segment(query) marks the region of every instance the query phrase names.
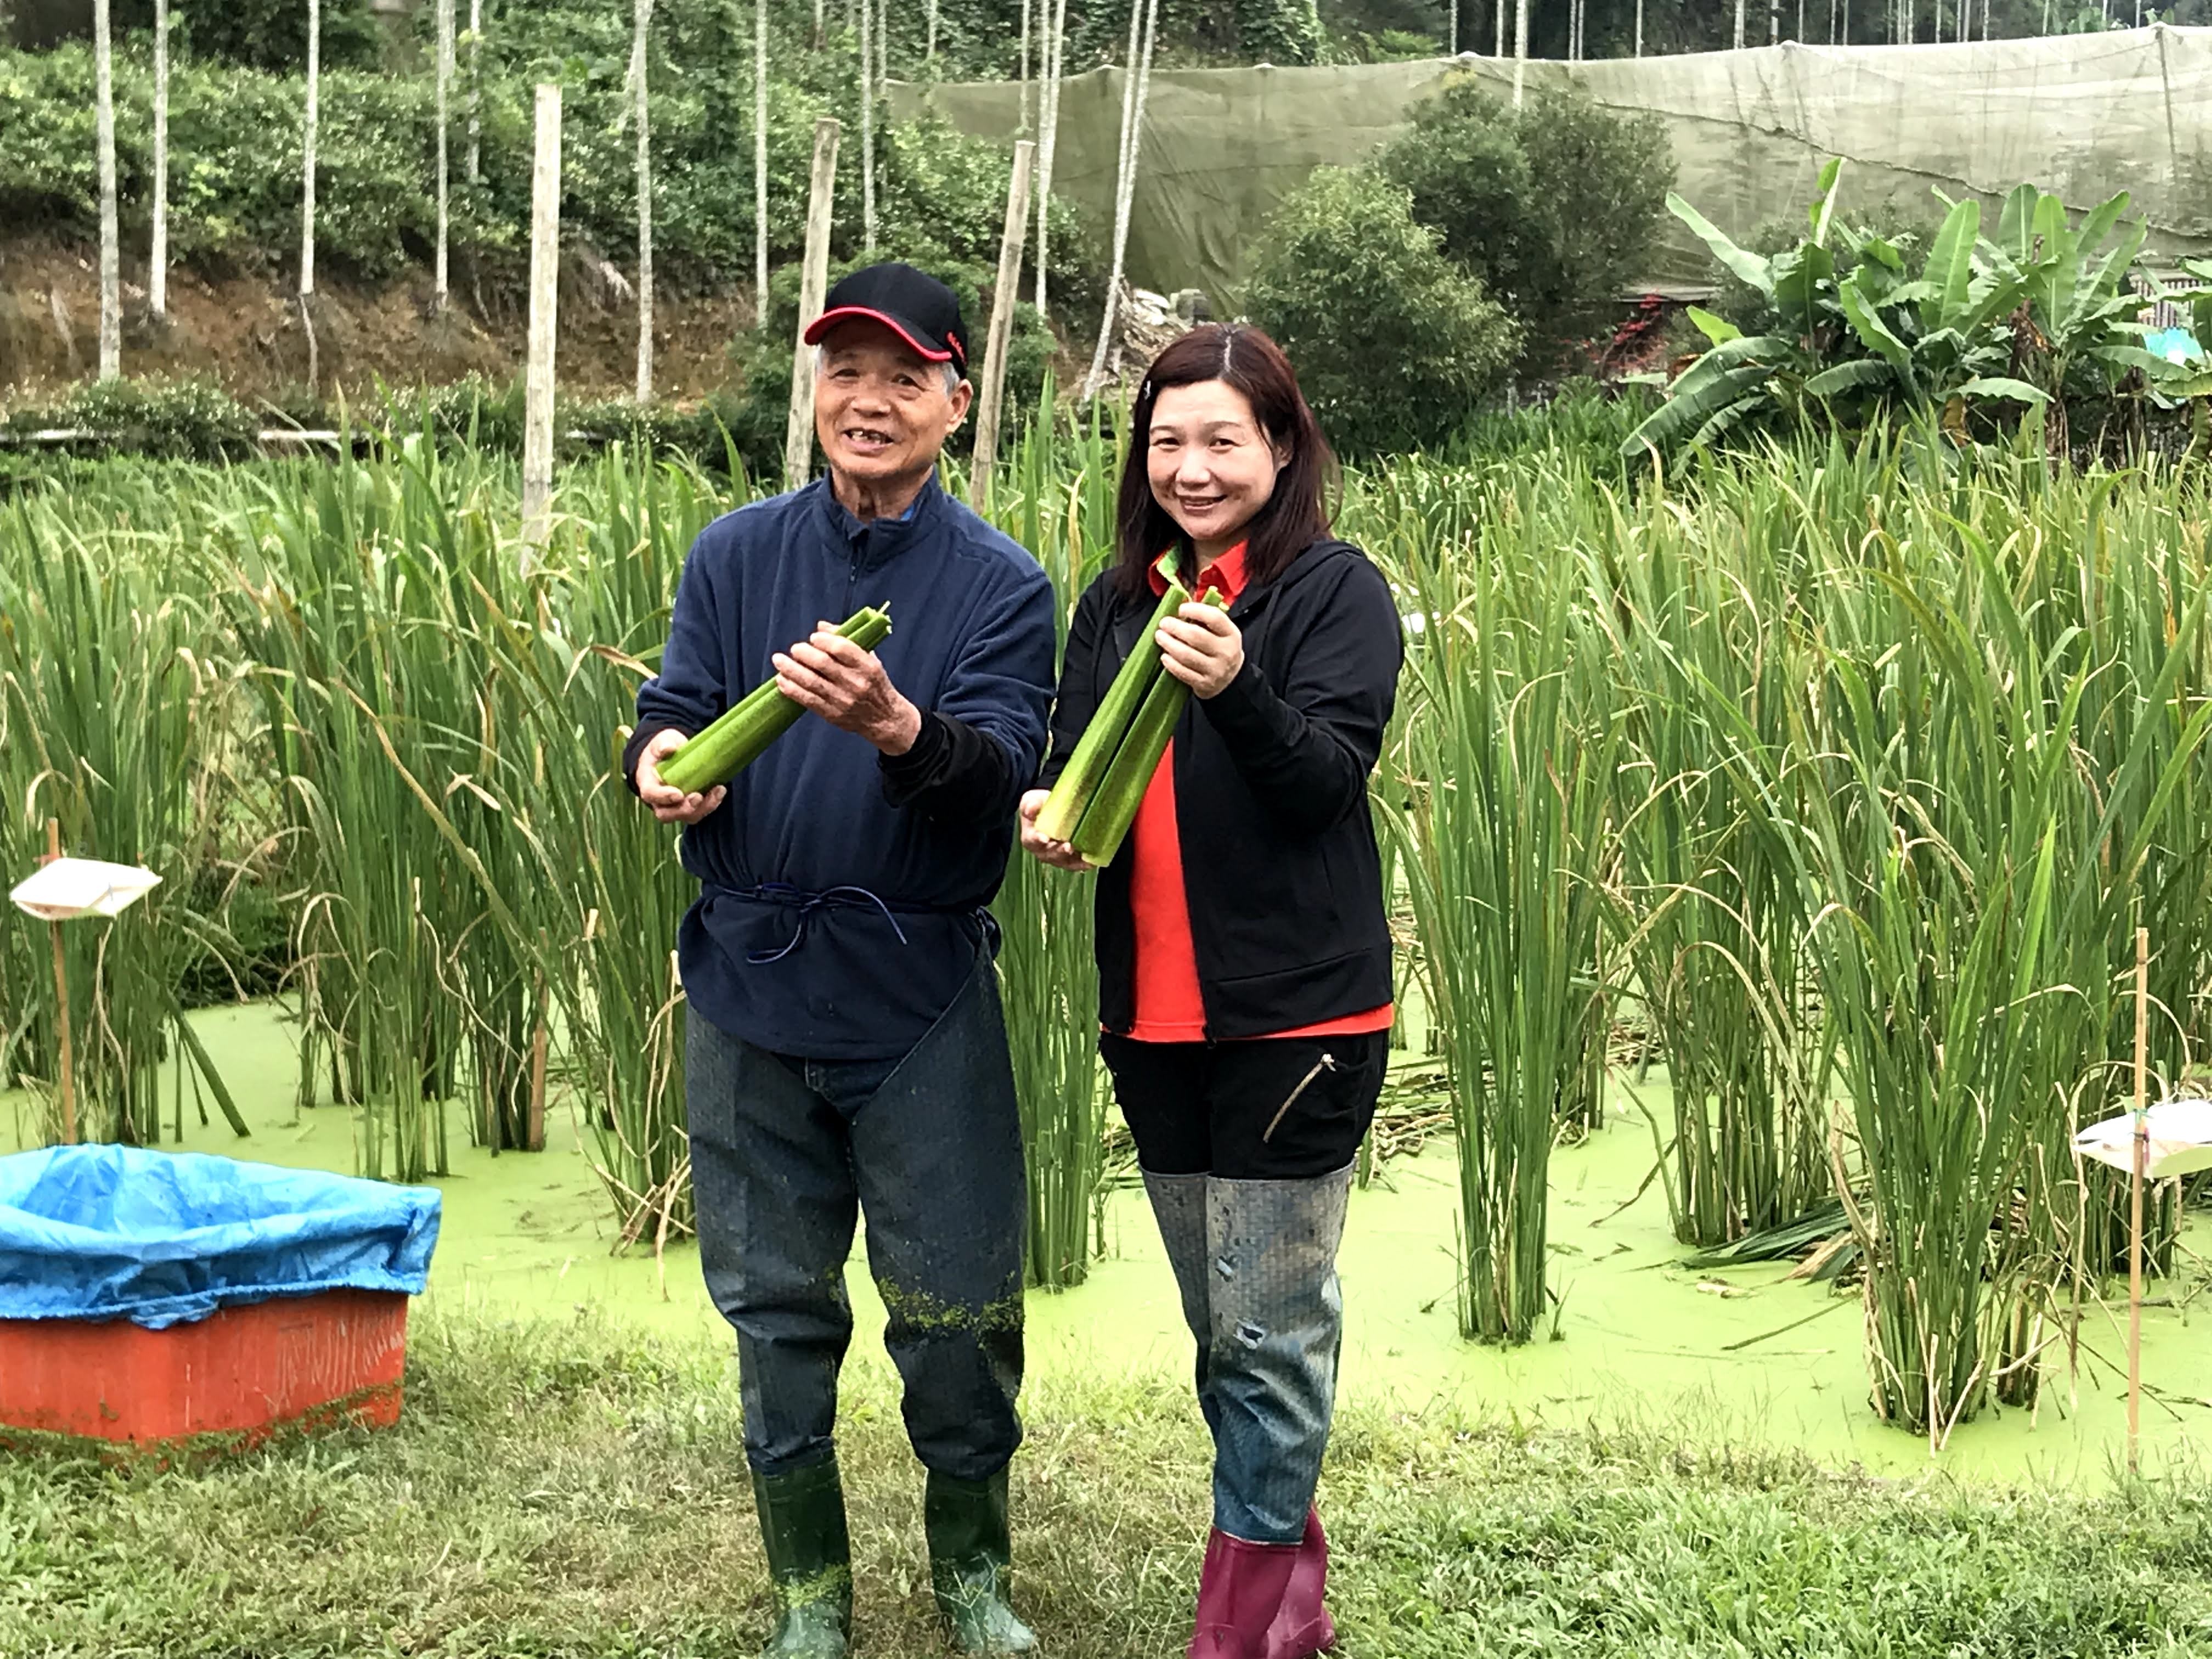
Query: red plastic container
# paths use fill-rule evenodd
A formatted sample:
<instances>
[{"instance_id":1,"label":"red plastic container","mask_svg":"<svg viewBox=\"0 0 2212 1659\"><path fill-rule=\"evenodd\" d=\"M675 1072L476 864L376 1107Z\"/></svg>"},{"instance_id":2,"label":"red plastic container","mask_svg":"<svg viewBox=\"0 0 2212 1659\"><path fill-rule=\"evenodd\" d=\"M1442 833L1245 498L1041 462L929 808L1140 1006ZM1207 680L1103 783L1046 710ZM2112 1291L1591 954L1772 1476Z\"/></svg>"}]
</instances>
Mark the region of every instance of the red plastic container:
<instances>
[{"instance_id":1,"label":"red plastic container","mask_svg":"<svg viewBox=\"0 0 2212 1659\"><path fill-rule=\"evenodd\" d=\"M339 1290L223 1308L204 1320L152 1331L127 1321L0 1320L0 1425L143 1445L183 1441L206 1435L235 1436L252 1445L283 1424L351 1420L372 1426L390 1426L400 1414L408 1296L395 1292Z\"/></svg>"}]
</instances>

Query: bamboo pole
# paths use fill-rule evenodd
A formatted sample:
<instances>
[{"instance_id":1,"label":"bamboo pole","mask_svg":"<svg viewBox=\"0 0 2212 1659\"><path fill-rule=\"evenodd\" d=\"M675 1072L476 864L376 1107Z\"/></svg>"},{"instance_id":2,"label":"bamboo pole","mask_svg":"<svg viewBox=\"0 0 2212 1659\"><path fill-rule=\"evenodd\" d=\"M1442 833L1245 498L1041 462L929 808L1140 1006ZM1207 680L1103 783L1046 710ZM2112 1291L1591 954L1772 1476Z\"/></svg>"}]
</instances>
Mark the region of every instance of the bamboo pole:
<instances>
[{"instance_id":1,"label":"bamboo pole","mask_svg":"<svg viewBox=\"0 0 2212 1659\"><path fill-rule=\"evenodd\" d=\"M154 53L153 201L149 280L149 311L157 320L167 320L167 276L168 228L169 0L155 0Z\"/></svg>"},{"instance_id":2,"label":"bamboo pole","mask_svg":"<svg viewBox=\"0 0 2212 1659\"><path fill-rule=\"evenodd\" d=\"M635 392L637 403L648 403L652 396L653 361L653 312L651 197L652 183L649 123L647 49L654 0L634 0L634 38L631 72L635 100L638 245L638 329Z\"/></svg>"},{"instance_id":3,"label":"bamboo pole","mask_svg":"<svg viewBox=\"0 0 2212 1659\"><path fill-rule=\"evenodd\" d=\"M437 132L436 150L436 232L434 279L434 308L441 313L447 309L449 299L449 155L450 89L454 62L454 0L438 0L436 16L437 36L435 82Z\"/></svg>"},{"instance_id":4,"label":"bamboo pole","mask_svg":"<svg viewBox=\"0 0 2212 1659\"><path fill-rule=\"evenodd\" d=\"M988 501L1000 434L1007 356L1019 295L1019 276L1036 148L1034 141L1024 139L1015 144L993 305L988 328L969 483L970 505L981 513Z\"/></svg>"},{"instance_id":5,"label":"bamboo pole","mask_svg":"<svg viewBox=\"0 0 2212 1659\"><path fill-rule=\"evenodd\" d=\"M1735 0L1734 19L1733 47L1738 50L1742 50L1746 43L1746 0Z\"/></svg>"},{"instance_id":6,"label":"bamboo pole","mask_svg":"<svg viewBox=\"0 0 2212 1659\"><path fill-rule=\"evenodd\" d=\"M1634 42L1633 55L1640 59L1644 52L1644 0L1636 0L1634 23Z\"/></svg>"},{"instance_id":7,"label":"bamboo pole","mask_svg":"<svg viewBox=\"0 0 2212 1659\"><path fill-rule=\"evenodd\" d=\"M552 471L560 210L562 128L562 92L558 84L540 83L536 90L528 349L526 377L526 421L522 489L526 572L531 562L531 550L543 546L549 532Z\"/></svg>"},{"instance_id":8,"label":"bamboo pole","mask_svg":"<svg viewBox=\"0 0 2212 1659\"><path fill-rule=\"evenodd\" d=\"M2142 1309L2143 1297L2143 1227L2144 1188L2147 1158L2147 1061L2148 933L2144 927L2136 931L2136 1004L2130 1245L2130 1306L2128 1371L2127 1462L2130 1474L2137 1469L2141 1387Z\"/></svg>"},{"instance_id":9,"label":"bamboo pole","mask_svg":"<svg viewBox=\"0 0 2212 1659\"><path fill-rule=\"evenodd\" d=\"M74 1087L72 1032L62 922L54 920L49 923L57 997L58 1089L61 1108L64 1145L74 1145L78 1141ZM51 817L47 821L47 851L42 862L51 864L62 857L58 819Z\"/></svg>"},{"instance_id":10,"label":"bamboo pole","mask_svg":"<svg viewBox=\"0 0 2212 1659\"><path fill-rule=\"evenodd\" d=\"M119 377L121 332L118 214L114 118L111 0L94 0L96 92L96 145L100 195L100 267L99 380L110 380Z\"/></svg>"},{"instance_id":11,"label":"bamboo pole","mask_svg":"<svg viewBox=\"0 0 2212 1659\"><path fill-rule=\"evenodd\" d=\"M768 33L767 0L755 0L755 94L756 325L765 325L769 313L769 257L768 190Z\"/></svg>"},{"instance_id":12,"label":"bamboo pole","mask_svg":"<svg viewBox=\"0 0 2212 1659\"><path fill-rule=\"evenodd\" d=\"M860 108L863 238L864 251L872 255L877 246L877 212L875 190L873 113L876 96L872 83L874 61L872 38L873 0L860 0L859 9L860 100Z\"/></svg>"},{"instance_id":13,"label":"bamboo pole","mask_svg":"<svg viewBox=\"0 0 2212 1659\"><path fill-rule=\"evenodd\" d=\"M785 457L786 487L795 489L805 483L811 472L813 438L812 353L803 339L807 326L822 308L825 295L836 160L841 128L835 118L823 117L817 120L801 282L801 293L794 353Z\"/></svg>"},{"instance_id":14,"label":"bamboo pole","mask_svg":"<svg viewBox=\"0 0 2212 1659\"><path fill-rule=\"evenodd\" d=\"M927 31L925 62L933 63L937 54L937 42L939 17L939 0L928 0L927 13Z\"/></svg>"}]
</instances>

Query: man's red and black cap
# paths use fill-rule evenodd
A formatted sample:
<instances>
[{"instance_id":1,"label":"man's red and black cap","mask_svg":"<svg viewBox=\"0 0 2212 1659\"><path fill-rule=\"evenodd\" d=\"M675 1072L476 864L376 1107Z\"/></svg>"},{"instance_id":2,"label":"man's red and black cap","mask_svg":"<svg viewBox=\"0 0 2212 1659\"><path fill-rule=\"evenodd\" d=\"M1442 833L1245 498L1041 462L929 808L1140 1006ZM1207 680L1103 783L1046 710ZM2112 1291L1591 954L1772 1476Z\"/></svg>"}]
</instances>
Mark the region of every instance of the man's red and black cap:
<instances>
[{"instance_id":1,"label":"man's red and black cap","mask_svg":"<svg viewBox=\"0 0 2212 1659\"><path fill-rule=\"evenodd\" d=\"M808 344L817 344L840 322L859 319L873 320L891 329L926 361L953 363L964 376L968 368L969 355L958 297L951 288L908 264L889 262L863 268L849 274L829 290L823 312L807 328L803 337Z\"/></svg>"}]
</instances>

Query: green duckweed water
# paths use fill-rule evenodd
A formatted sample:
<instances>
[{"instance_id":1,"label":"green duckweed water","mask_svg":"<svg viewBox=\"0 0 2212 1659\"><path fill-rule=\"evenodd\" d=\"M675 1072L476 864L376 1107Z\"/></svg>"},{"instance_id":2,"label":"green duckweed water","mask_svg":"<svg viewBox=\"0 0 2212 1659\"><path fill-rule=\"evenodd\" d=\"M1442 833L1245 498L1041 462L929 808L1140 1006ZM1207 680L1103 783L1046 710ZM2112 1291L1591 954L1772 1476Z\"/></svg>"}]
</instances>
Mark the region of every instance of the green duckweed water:
<instances>
[{"instance_id":1,"label":"green duckweed water","mask_svg":"<svg viewBox=\"0 0 2212 1659\"><path fill-rule=\"evenodd\" d=\"M2062 1333L2048 1355L2039 1408L1993 1414L1960 1427L1938 1460L1923 1441L1876 1422L1867 1403L1859 1299L1784 1280L1787 1265L1701 1273L1682 1268L1657 1183L1630 1203L1654 1161L1650 1130L1618 1088L1607 1128L1553 1158L1551 1237L1560 1339L1504 1351L1462 1342L1455 1322L1456 1170L1449 1146L1388 1164L1372 1189L1354 1193L1340 1266L1346 1314L1343 1393L1413 1413L1436 1406L1520 1425L1640 1426L1698 1443L1796 1448L1829 1467L2098 1489L2114 1478L2124 1452L2124 1301L2087 1311L2078 1369L2070 1371ZM550 1111L547 1152L498 1154L456 1145L428 1297L523 1316L599 1310L653 1329L718 1328L690 1242L612 1256L615 1228L571 1110ZM1107 1215L1108 1254L1079 1290L1028 1298L1030 1376L1138 1375L1185 1387L1189 1357L1178 1301L1141 1192L1115 1193ZM214 1010L193 1017L254 1132L240 1141L218 1116L201 1128L187 1100L185 1148L294 1166L352 1170L352 1115L329 1105L295 1114L292 1030L273 1006ZM2154 1285L2144 1325L2143 1457L2147 1470L2195 1466L2212 1441L2212 1306L2195 1306L2207 1285L2202 1220L2185 1233L2182 1276ZM854 1363L883 1368L883 1306L857 1250L848 1273L858 1328ZM0 1146L17 1146L31 1111L22 1095L0 1094ZM1664 1087L1645 1087L1643 1101L1665 1121Z\"/></svg>"}]
</instances>

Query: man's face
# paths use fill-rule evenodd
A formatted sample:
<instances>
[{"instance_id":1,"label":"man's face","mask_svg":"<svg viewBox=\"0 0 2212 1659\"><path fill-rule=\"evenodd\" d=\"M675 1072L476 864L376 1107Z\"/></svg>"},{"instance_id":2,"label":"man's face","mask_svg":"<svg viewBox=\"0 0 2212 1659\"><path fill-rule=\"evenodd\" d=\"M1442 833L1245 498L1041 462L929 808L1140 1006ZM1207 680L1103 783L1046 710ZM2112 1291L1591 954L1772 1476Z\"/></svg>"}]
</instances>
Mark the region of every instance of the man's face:
<instances>
[{"instance_id":1,"label":"man's face","mask_svg":"<svg viewBox=\"0 0 2212 1659\"><path fill-rule=\"evenodd\" d=\"M927 471L968 411L973 392L964 381L948 395L942 366L922 358L892 330L867 319L853 319L837 325L823 338L823 363L814 387L817 434L833 471L862 483L888 483Z\"/></svg>"}]
</instances>

